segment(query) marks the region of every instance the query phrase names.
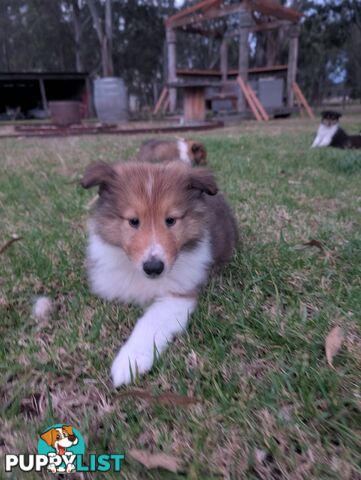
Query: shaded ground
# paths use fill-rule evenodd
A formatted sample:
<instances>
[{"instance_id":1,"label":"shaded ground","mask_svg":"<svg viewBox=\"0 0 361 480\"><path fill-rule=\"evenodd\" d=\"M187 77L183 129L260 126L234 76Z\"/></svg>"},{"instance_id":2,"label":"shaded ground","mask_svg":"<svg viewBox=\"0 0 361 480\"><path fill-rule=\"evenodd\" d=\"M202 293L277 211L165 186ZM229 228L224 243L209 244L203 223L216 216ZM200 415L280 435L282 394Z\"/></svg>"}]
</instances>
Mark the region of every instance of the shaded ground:
<instances>
[{"instance_id":1,"label":"shaded ground","mask_svg":"<svg viewBox=\"0 0 361 480\"><path fill-rule=\"evenodd\" d=\"M14 232L24 238L10 246L0 257L1 409L0 448L2 452L35 452L40 431L55 422L70 422L84 434L88 452L126 452L133 448L170 454L183 460L183 473L175 474L160 470L148 470L128 456L122 477L128 479L331 479L361 479L360 455L361 409L360 375L361 359L360 315L361 305L361 152L309 149L318 122L292 119L260 126L254 122L197 136L208 147L210 164L234 208L244 237L235 259L220 278L214 279L204 293L187 335L177 340L156 365L151 374L138 381L137 387L155 394L170 392L200 399L198 403L176 405L134 396L122 396L113 390L109 378L110 363L121 343L125 340L140 312L137 308L112 305L89 295L84 267L85 223L93 193L81 190L76 184L88 162L98 159L111 161L130 157L144 138L100 137L53 139L2 139L0 145L0 246L6 243ZM324 338L335 324L345 330L345 341L332 369L326 364ZM48 321L37 322L30 316L33 297L43 293L55 299L56 311ZM344 122L351 134L361 127L361 116L354 115ZM302 245L312 239L320 241L323 249ZM29 480L38 476L27 474Z\"/></svg>"}]
</instances>

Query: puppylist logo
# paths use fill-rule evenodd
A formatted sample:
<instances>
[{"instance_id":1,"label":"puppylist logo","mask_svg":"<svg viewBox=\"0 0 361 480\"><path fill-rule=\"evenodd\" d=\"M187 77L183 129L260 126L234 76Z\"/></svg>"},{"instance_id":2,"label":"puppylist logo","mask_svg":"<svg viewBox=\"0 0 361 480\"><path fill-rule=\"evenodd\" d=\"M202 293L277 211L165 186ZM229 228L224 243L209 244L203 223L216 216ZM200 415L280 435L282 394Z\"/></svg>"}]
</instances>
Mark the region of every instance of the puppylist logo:
<instances>
[{"instance_id":1,"label":"puppylist logo","mask_svg":"<svg viewBox=\"0 0 361 480\"><path fill-rule=\"evenodd\" d=\"M15 468L19 468L21 471L26 472L34 471L39 472L46 468L49 472L54 473L93 472L120 472L124 455L122 454L88 454L86 462L85 455L85 444L81 433L75 428L70 425L64 424L55 424L41 433L38 442L38 454L6 454L5 459L5 472L11 472Z\"/></svg>"}]
</instances>

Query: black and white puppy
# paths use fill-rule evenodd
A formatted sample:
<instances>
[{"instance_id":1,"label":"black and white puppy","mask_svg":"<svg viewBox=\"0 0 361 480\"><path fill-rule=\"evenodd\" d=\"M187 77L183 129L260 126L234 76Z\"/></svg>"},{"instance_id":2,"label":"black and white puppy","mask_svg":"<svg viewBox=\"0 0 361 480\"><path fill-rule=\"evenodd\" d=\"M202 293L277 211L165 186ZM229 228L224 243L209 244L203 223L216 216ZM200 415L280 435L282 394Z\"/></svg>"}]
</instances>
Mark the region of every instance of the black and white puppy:
<instances>
[{"instance_id":1,"label":"black and white puppy","mask_svg":"<svg viewBox=\"0 0 361 480\"><path fill-rule=\"evenodd\" d=\"M321 122L317 132L316 137L311 147L325 147L329 146L342 149L361 148L361 135L348 135L339 125L339 119L343 114L333 111L323 111L321 114Z\"/></svg>"}]
</instances>

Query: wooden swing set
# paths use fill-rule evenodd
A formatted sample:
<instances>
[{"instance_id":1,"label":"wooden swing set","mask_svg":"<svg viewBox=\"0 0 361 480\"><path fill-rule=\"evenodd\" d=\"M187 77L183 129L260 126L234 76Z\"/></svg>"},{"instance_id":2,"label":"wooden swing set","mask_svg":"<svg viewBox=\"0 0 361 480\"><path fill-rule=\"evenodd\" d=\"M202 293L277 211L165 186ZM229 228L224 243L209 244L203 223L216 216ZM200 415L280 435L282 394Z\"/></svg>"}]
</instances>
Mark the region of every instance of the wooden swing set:
<instances>
[{"instance_id":1,"label":"wooden swing set","mask_svg":"<svg viewBox=\"0 0 361 480\"><path fill-rule=\"evenodd\" d=\"M182 89L184 93L184 120L189 123L204 121L206 112L205 107L205 94L208 87L219 88L219 98L233 98L231 94L227 96L225 87L231 83L238 88L236 96L238 113L245 112L248 107L258 122L269 121L270 113L262 103L249 83L249 75L257 70L257 74L271 75L282 70L287 74L286 87L286 106L291 112L295 104L311 118L315 118L313 112L296 81L298 50L298 42L300 29L299 24L302 14L296 10L282 6L273 0L236 0L232 2L225 0L203 0L198 3L182 10L166 19L167 63L167 81L153 110L154 115L168 111L173 114L176 110L177 90ZM181 32L221 38L220 57L220 71L191 70L177 69L176 54L177 33ZM288 64L249 69L249 33L267 31L280 28L286 29L289 40ZM208 29L205 24L211 20L231 16L239 15L238 25L233 31ZM239 37L239 57L237 70L228 70L228 44L231 37Z\"/></svg>"}]
</instances>

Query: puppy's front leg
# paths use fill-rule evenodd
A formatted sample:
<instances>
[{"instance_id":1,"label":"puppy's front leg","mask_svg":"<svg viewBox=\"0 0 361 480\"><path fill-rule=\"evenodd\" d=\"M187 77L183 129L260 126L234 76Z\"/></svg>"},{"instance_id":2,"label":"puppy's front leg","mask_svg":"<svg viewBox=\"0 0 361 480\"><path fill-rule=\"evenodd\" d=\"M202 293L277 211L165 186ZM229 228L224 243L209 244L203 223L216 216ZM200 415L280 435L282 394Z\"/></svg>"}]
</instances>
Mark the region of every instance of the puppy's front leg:
<instances>
[{"instance_id":1,"label":"puppy's front leg","mask_svg":"<svg viewBox=\"0 0 361 480\"><path fill-rule=\"evenodd\" d=\"M155 354L161 354L175 336L185 330L190 315L193 311L196 305L196 299L189 297L175 297L169 296L157 300L146 310L144 314L137 322L132 334L117 355L112 365L111 373L115 387L130 383L132 379L132 374L142 374L150 370L153 364Z\"/></svg>"},{"instance_id":2,"label":"puppy's front leg","mask_svg":"<svg viewBox=\"0 0 361 480\"><path fill-rule=\"evenodd\" d=\"M319 133L317 133L316 137L313 142L311 146L311 148L314 148L320 146L321 141L322 139Z\"/></svg>"}]
</instances>

